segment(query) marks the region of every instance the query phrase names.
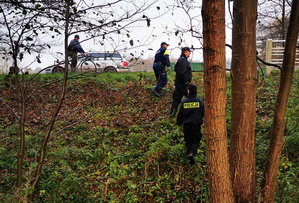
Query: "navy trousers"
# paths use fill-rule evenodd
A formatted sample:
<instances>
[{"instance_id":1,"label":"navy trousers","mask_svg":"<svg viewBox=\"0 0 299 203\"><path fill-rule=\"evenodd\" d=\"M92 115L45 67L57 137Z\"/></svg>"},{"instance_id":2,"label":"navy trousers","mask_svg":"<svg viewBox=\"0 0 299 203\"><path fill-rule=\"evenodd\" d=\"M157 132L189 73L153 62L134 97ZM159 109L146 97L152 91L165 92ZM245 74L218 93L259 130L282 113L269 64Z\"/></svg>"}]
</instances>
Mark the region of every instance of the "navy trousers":
<instances>
[{"instance_id":1,"label":"navy trousers","mask_svg":"<svg viewBox=\"0 0 299 203\"><path fill-rule=\"evenodd\" d=\"M181 83L175 82L175 89L172 96L173 101L172 104L170 112L170 114L173 114L173 116L176 112L180 103L181 103L183 96L187 97L187 89L188 85L187 84L183 84Z\"/></svg>"},{"instance_id":2,"label":"navy trousers","mask_svg":"<svg viewBox=\"0 0 299 203\"><path fill-rule=\"evenodd\" d=\"M201 128L201 126L197 124L185 123L184 126L184 137L185 145L187 149L187 156L191 151L194 155L197 153L197 149L199 146L200 141L202 137Z\"/></svg>"},{"instance_id":3,"label":"navy trousers","mask_svg":"<svg viewBox=\"0 0 299 203\"><path fill-rule=\"evenodd\" d=\"M155 85L155 90L159 93L162 88L166 86L167 82L167 73L165 69L165 67L161 67L158 63L154 63L153 68L157 82L156 87Z\"/></svg>"}]
</instances>

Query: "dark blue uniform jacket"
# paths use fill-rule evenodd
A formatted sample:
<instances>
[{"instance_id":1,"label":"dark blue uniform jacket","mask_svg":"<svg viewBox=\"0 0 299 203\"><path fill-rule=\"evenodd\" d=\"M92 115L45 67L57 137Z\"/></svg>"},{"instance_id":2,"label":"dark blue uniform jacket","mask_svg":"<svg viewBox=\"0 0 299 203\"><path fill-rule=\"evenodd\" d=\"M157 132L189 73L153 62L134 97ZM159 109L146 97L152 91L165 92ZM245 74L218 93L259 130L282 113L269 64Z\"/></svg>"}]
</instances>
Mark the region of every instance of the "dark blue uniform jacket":
<instances>
[{"instance_id":1,"label":"dark blue uniform jacket","mask_svg":"<svg viewBox=\"0 0 299 203\"><path fill-rule=\"evenodd\" d=\"M184 54L182 54L175 65L174 69L176 73L176 74L175 82L181 83L183 84L190 83L192 79L192 75L190 63L189 62Z\"/></svg>"},{"instance_id":2,"label":"dark blue uniform jacket","mask_svg":"<svg viewBox=\"0 0 299 203\"><path fill-rule=\"evenodd\" d=\"M164 47L162 47L156 52L155 57L154 63L161 63L163 67L168 66L166 67L170 67L169 55L168 50Z\"/></svg>"},{"instance_id":3,"label":"dark blue uniform jacket","mask_svg":"<svg viewBox=\"0 0 299 203\"><path fill-rule=\"evenodd\" d=\"M181 104L178 115L177 116L177 124L179 125L183 124L188 123L199 125L202 125L203 123L204 111L204 103L203 99L200 98L193 94L189 94L187 98L184 99L181 103Z\"/></svg>"}]
</instances>

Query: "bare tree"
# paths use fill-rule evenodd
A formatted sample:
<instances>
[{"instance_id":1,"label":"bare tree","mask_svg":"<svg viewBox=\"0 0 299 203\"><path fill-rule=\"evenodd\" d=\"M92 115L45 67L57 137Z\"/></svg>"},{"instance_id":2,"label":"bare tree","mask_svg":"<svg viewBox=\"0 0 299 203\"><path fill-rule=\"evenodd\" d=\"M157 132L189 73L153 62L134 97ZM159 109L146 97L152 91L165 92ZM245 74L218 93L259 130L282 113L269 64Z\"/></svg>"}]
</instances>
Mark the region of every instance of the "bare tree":
<instances>
[{"instance_id":1,"label":"bare tree","mask_svg":"<svg viewBox=\"0 0 299 203\"><path fill-rule=\"evenodd\" d=\"M260 0L258 2L258 8L257 25L256 30L257 28L257 49L261 58L265 59L266 53L266 43L267 39L285 40L287 30L287 26L289 23L289 19L292 5L290 0L274 0L270 1Z\"/></svg>"},{"instance_id":2,"label":"bare tree","mask_svg":"<svg viewBox=\"0 0 299 203\"><path fill-rule=\"evenodd\" d=\"M207 154L210 192L211 196L211 202L224 202L229 203L234 202L231 178L229 170L229 165L227 143L226 114L226 73L225 50L225 0L217 0L211 1L207 0L203 0L202 19L203 17L203 35L204 39L203 44L204 57L205 97L205 134L207 142Z\"/></svg>"},{"instance_id":3,"label":"bare tree","mask_svg":"<svg viewBox=\"0 0 299 203\"><path fill-rule=\"evenodd\" d=\"M180 25L176 22L174 22L175 26L174 28L164 27L169 31L167 32L172 33L176 36L179 37L179 42L178 46L182 46L185 42L185 34L188 33L197 40L198 40L202 43L202 37L203 39L202 32L202 22L200 16L197 11L201 9L202 7L200 2L188 1L176 0L174 4L168 6L172 7L173 11L174 12L181 9L186 16L186 18L184 21L184 26ZM190 47L195 49L199 49L199 47Z\"/></svg>"},{"instance_id":4,"label":"bare tree","mask_svg":"<svg viewBox=\"0 0 299 203\"><path fill-rule=\"evenodd\" d=\"M288 20L290 16L291 8L291 1L289 0L275 0L271 1L259 0L258 3L258 9L257 28L257 32L258 40L266 40L267 38L276 39L285 39L285 35L287 30Z\"/></svg>"},{"instance_id":5,"label":"bare tree","mask_svg":"<svg viewBox=\"0 0 299 203\"><path fill-rule=\"evenodd\" d=\"M14 2L12 6L11 3L4 2L0 7L1 21L0 25L2 33L0 39L1 44L3 45L0 50L2 54L10 54L13 61L12 68L10 72L14 73L19 71L24 72L24 69L20 69L19 62L23 60L25 54L30 54L39 52L43 49L50 46L48 43L39 40L40 36L38 36L42 33L50 34L49 28L55 26L49 22L45 23L43 17L44 10L39 7L36 8L31 5L21 6L23 4L16 3Z\"/></svg>"},{"instance_id":6,"label":"bare tree","mask_svg":"<svg viewBox=\"0 0 299 203\"><path fill-rule=\"evenodd\" d=\"M8 53L12 56L13 64L10 69L10 73L15 75L14 79L21 96L21 112L19 132L20 142L20 150L18 154L17 182L18 187L22 186L23 162L25 150L25 133L26 111L26 103L29 97L25 94L28 84L23 75L20 79L19 71L24 74L24 70L19 68L18 62L22 60L26 52L28 53L37 52L48 44L42 42L38 44L37 39L40 31L51 25L49 24L42 23L42 17L43 9L30 5L13 2L13 6L8 2L4 2L0 8L0 12L2 16L2 20L0 26L6 30L5 35L0 39L2 43L7 46L3 46L3 53Z\"/></svg>"},{"instance_id":7,"label":"bare tree","mask_svg":"<svg viewBox=\"0 0 299 203\"><path fill-rule=\"evenodd\" d=\"M35 188L38 183L40 178L44 160L45 158L46 153L46 149L54 123L60 109L65 96L66 85L68 73L68 69L67 68L64 74L64 77L62 85L62 89L61 94L59 100L50 120L49 124L44 137L40 151L39 150L40 154L38 164L36 168L35 175L35 177L32 185L33 187L33 192L34 192ZM65 50L67 50L68 44L68 33L69 23L71 4L69 0L66 4L65 22L65 31L64 44ZM67 63L68 59L67 55L65 55L65 56L65 60ZM34 197L34 193L33 193L32 194L30 199L32 200Z\"/></svg>"},{"instance_id":8,"label":"bare tree","mask_svg":"<svg viewBox=\"0 0 299 203\"><path fill-rule=\"evenodd\" d=\"M288 100L293 77L294 71L295 58L299 27L299 3L297 0L293 0L290 21L287 34L285 50L284 54L283 63L280 80L280 85L274 112L274 116L271 133L270 143L270 147L268 153L264 177L265 178L262 185L263 191L264 202L274 202L274 195L279 162L282 150L283 144L283 140L285 128L285 120L287 104Z\"/></svg>"},{"instance_id":9,"label":"bare tree","mask_svg":"<svg viewBox=\"0 0 299 203\"><path fill-rule=\"evenodd\" d=\"M130 27L133 23L143 21L149 24L150 18L142 13L151 7L155 1L139 3L132 1L123 2L118 0L109 3L97 4L93 1L82 1L76 2L71 0L58 2L56 1L5 1L1 4L0 9L2 17L1 24L1 31L6 35L0 39L1 43L5 45L3 52L7 52L11 54L14 62L13 71L16 86L21 99L20 102L21 109L17 117L19 124L20 150L18 154L17 187L21 188L23 179L23 161L26 156L25 153L25 130L27 114L26 109L30 98L34 96L36 90L28 93L27 88L35 77L27 78L18 63L23 57L25 52L30 53L38 52L49 44L41 42L40 35L49 35L52 39L57 35L61 35L64 29L64 38L65 60L68 64L68 54L67 49L69 36L75 33L79 33L83 32L88 34L90 38L101 37L104 39L112 34L124 34L128 32ZM51 118L48 123L43 141L38 156L39 160L36 167L32 184L33 193L31 195L31 200L34 196L34 190L39 181L46 154L47 145L50 139L50 135L65 96L66 81L68 80L68 70L66 69L61 89L61 94ZM121 13L115 13L115 7L121 8L125 5L127 10L123 9ZM13 112L16 107L9 107ZM19 77L19 71L24 74ZM128 5L132 9L127 9Z\"/></svg>"}]
</instances>

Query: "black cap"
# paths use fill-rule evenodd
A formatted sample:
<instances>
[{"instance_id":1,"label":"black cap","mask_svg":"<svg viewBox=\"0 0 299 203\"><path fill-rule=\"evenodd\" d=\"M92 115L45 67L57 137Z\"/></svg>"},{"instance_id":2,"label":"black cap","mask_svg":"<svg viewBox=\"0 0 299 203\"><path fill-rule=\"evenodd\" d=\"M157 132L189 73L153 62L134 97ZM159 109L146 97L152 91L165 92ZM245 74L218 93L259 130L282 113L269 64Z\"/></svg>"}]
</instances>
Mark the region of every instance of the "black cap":
<instances>
[{"instance_id":1,"label":"black cap","mask_svg":"<svg viewBox=\"0 0 299 203\"><path fill-rule=\"evenodd\" d=\"M79 35L75 35L74 39L75 38L79 38Z\"/></svg>"},{"instance_id":2,"label":"black cap","mask_svg":"<svg viewBox=\"0 0 299 203\"><path fill-rule=\"evenodd\" d=\"M161 44L161 48L164 44L165 45L169 46L170 45L165 42L162 42Z\"/></svg>"},{"instance_id":3,"label":"black cap","mask_svg":"<svg viewBox=\"0 0 299 203\"><path fill-rule=\"evenodd\" d=\"M182 49L182 53L184 53L186 51L192 52L191 51L189 47L183 47Z\"/></svg>"},{"instance_id":4,"label":"black cap","mask_svg":"<svg viewBox=\"0 0 299 203\"><path fill-rule=\"evenodd\" d=\"M192 84L189 84L188 88L189 90L189 94L197 94L197 86Z\"/></svg>"}]
</instances>

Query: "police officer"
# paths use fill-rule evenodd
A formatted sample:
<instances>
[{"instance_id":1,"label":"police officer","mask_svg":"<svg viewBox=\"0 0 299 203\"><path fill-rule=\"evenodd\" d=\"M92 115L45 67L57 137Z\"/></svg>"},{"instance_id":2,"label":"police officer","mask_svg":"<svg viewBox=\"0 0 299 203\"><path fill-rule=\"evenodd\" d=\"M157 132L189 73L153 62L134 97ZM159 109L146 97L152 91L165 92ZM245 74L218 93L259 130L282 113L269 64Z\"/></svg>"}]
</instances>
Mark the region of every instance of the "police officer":
<instances>
[{"instance_id":1,"label":"police officer","mask_svg":"<svg viewBox=\"0 0 299 203\"><path fill-rule=\"evenodd\" d=\"M165 69L165 66L169 67L167 69L169 72L170 68L169 53L167 49L168 46L170 45L165 42L162 42L161 45L160 49L156 52L154 61L153 68L157 82L157 83L154 89L152 90L155 95L159 97L160 97L160 90L167 85L167 73Z\"/></svg>"},{"instance_id":2,"label":"police officer","mask_svg":"<svg viewBox=\"0 0 299 203\"><path fill-rule=\"evenodd\" d=\"M185 145L187 149L187 154L191 164L195 164L194 157L194 156L197 152L197 149L199 146L200 141L202 137L201 128L202 123L203 125L204 109L204 102L202 98L197 97L197 87L194 85L190 84L187 90L188 94L187 98L184 99L181 103L181 104L178 115L177 116L177 124L180 125L184 124L183 125L184 137Z\"/></svg>"},{"instance_id":3,"label":"police officer","mask_svg":"<svg viewBox=\"0 0 299 203\"><path fill-rule=\"evenodd\" d=\"M176 73L175 84L175 89L172 96L173 101L172 104L170 112L170 118L175 117L178 107L184 95L185 96L187 97L187 88L191 82L192 78L192 76L191 67L189 62L187 59L190 57L191 51L189 47L183 47L182 50L180 58L178 59L176 64L175 65L174 69Z\"/></svg>"},{"instance_id":4,"label":"police officer","mask_svg":"<svg viewBox=\"0 0 299 203\"><path fill-rule=\"evenodd\" d=\"M71 63L72 72L75 72L77 64L77 58L78 52L82 54L86 55L85 51L84 51L79 42L79 35L75 35L74 39L72 40L71 41L68 47L68 55L72 58Z\"/></svg>"}]
</instances>

